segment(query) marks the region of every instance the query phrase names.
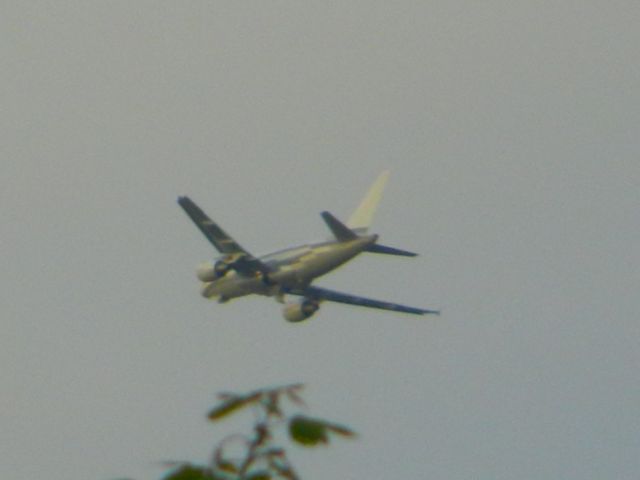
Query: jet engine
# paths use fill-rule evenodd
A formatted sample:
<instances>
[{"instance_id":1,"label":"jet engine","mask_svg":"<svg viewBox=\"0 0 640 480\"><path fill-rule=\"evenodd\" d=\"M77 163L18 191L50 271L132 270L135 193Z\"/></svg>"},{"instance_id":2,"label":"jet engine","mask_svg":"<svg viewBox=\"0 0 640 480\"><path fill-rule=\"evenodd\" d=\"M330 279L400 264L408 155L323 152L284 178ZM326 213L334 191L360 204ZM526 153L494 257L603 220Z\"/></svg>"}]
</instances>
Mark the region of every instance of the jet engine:
<instances>
[{"instance_id":1,"label":"jet engine","mask_svg":"<svg viewBox=\"0 0 640 480\"><path fill-rule=\"evenodd\" d=\"M283 315L286 320L290 322L299 322L307 319L313 315L319 308L318 302L311 299L305 298L298 302L287 303L283 309Z\"/></svg>"},{"instance_id":2,"label":"jet engine","mask_svg":"<svg viewBox=\"0 0 640 480\"><path fill-rule=\"evenodd\" d=\"M208 262L201 264L197 269L197 277L204 282L210 282L225 276L229 271L233 269L235 264L242 261L244 259L244 255L228 255L216 261L212 264Z\"/></svg>"},{"instance_id":3,"label":"jet engine","mask_svg":"<svg viewBox=\"0 0 640 480\"><path fill-rule=\"evenodd\" d=\"M232 268L232 265L228 263L223 260L219 260L212 264L208 262L202 264L197 267L196 274L199 280L203 282L210 282L222 277Z\"/></svg>"},{"instance_id":4,"label":"jet engine","mask_svg":"<svg viewBox=\"0 0 640 480\"><path fill-rule=\"evenodd\" d=\"M216 273L214 267L211 263L207 262L203 263L197 267L196 272L197 278L203 282L211 282L217 278Z\"/></svg>"}]
</instances>

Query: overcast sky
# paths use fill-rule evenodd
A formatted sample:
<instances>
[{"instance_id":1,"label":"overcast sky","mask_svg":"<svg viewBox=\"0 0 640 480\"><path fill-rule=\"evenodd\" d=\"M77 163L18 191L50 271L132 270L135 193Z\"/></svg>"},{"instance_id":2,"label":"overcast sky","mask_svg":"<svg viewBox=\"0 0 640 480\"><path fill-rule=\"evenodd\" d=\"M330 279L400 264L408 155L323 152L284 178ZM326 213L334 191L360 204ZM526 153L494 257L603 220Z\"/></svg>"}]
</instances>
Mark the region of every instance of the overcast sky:
<instances>
[{"instance_id":1,"label":"overcast sky","mask_svg":"<svg viewBox=\"0 0 640 480\"><path fill-rule=\"evenodd\" d=\"M640 4L636 1L523 1L4 2L0 19L0 216L2 332L0 350L0 477L8 479L157 479L164 459L206 461L214 442L243 422L213 427L204 418L217 392L303 381L311 413L348 424L361 434L357 442L338 441L327 449L292 452L303 478L576 479L637 479L640 463L640 225ZM308 323L287 324L273 299L247 298L220 305L200 298L194 267L215 254L174 201L187 193L255 255L328 236L318 212L327 209L345 220L378 172L388 168L393 172L374 225L384 244L421 252L416 260L366 254L317 282L322 286L426 308L443 308L442 317L415 317L327 303Z\"/></svg>"}]
</instances>

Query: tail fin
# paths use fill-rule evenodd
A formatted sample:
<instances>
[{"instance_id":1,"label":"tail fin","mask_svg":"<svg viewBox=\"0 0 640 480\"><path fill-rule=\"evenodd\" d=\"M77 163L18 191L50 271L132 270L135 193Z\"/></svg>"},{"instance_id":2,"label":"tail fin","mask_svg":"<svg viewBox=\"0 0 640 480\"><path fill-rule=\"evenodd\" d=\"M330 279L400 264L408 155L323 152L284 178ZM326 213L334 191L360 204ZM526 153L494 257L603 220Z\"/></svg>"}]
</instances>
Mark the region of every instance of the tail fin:
<instances>
[{"instance_id":1,"label":"tail fin","mask_svg":"<svg viewBox=\"0 0 640 480\"><path fill-rule=\"evenodd\" d=\"M372 221L374 213L381 198L384 187L388 179L389 171L382 172L371 186L359 205L348 220L347 225L350 229L359 234L366 233Z\"/></svg>"}]
</instances>

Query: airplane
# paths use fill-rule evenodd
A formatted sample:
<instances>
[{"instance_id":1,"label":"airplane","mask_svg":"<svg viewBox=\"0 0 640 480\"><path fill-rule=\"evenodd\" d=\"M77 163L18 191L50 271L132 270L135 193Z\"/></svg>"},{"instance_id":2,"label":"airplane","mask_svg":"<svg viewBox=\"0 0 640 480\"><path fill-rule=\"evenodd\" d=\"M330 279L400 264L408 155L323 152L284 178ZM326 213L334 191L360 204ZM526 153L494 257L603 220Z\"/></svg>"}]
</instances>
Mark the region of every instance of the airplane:
<instances>
[{"instance_id":1,"label":"airplane","mask_svg":"<svg viewBox=\"0 0 640 480\"><path fill-rule=\"evenodd\" d=\"M334 236L331 240L289 248L258 257L254 256L241 246L217 224L213 221L187 196L178 197L178 203L202 233L221 255L216 261L203 263L197 268L196 275L202 283L201 296L223 303L235 298L255 294L274 298L283 305L283 317L290 322L298 322L308 319L318 311L321 302L327 301L418 315L439 314L438 310L422 309L343 293L312 285L315 279L339 267L363 252L413 257L418 254L376 243L379 235L367 233L390 172L384 171L376 179L345 225L327 210L320 214ZM286 296L300 297L293 301L287 300Z\"/></svg>"}]
</instances>

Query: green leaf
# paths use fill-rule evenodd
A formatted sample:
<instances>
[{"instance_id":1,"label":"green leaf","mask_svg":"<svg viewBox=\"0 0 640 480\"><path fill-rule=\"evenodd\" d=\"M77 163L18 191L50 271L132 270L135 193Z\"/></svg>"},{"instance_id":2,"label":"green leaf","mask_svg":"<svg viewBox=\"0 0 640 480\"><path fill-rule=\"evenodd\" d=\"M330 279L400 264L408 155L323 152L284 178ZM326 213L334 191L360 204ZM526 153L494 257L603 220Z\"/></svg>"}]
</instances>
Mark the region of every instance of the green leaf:
<instances>
[{"instance_id":1,"label":"green leaf","mask_svg":"<svg viewBox=\"0 0 640 480\"><path fill-rule=\"evenodd\" d=\"M233 473L237 473L238 469L237 465L233 461L227 460L224 456L224 452L225 438L219 445L216 449L214 455L214 461L216 469L222 472Z\"/></svg>"},{"instance_id":2,"label":"green leaf","mask_svg":"<svg viewBox=\"0 0 640 480\"><path fill-rule=\"evenodd\" d=\"M356 435L354 431L343 425L337 424L326 424L326 427L333 433L346 437L353 437Z\"/></svg>"},{"instance_id":3,"label":"green leaf","mask_svg":"<svg viewBox=\"0 0 640 480\"><path fill-rule=\"evenodd\" d=\"M270 472L269 472L265 470L259 470L261 471L256 471L252 473L251 473L244 477L247 480L271 480L272 477Z\"/></svg>"},{"instance_id":4,"label":"green leaf","mask_svg":"<svg viewBox=\"0 0 640 480\"><path fill-rule=\"evenodd\" d=\"M166 480L215 480L215 477L211 475L205 467L198 467L190 465L184 465L170 474L163 479Z\"/></svg>"},{"instance_id":5,"label":"green leaf","mask_svg":"<svg viewBox=\"0 0 640 480\"><path fill-rule=\"evenodd\" d=\"M246 406L255 401L260 397L256 393L248 396L241 396L229 397L220 404L212 409L208 414L208 418L213 421L218 420Z\"/></svg>"},{"instance_id":6,"label":"green leaf","mask_svg":"<svg viewBox=\"0 0 640 480\"><path fill-rule=\"evenodd\" d=\"M220 470L224 472L231 473L237 473L238 469L236 465L231 462L222 460L224 461L221 461L216 463L216 467Z\"/></svg>"},{"instance_id":7,"label":"green leaf","mask_svg":"<svg viewBox=\"0 0 640 480\"><path fill-rule=\"evenodd\" d=\"M315 419L300 415L292 417L289 423L289 433L291 438L296 442L305 446L315 446L321 443L324 444L328 443L326 423Z\"/></svg>"}]
</instances>

